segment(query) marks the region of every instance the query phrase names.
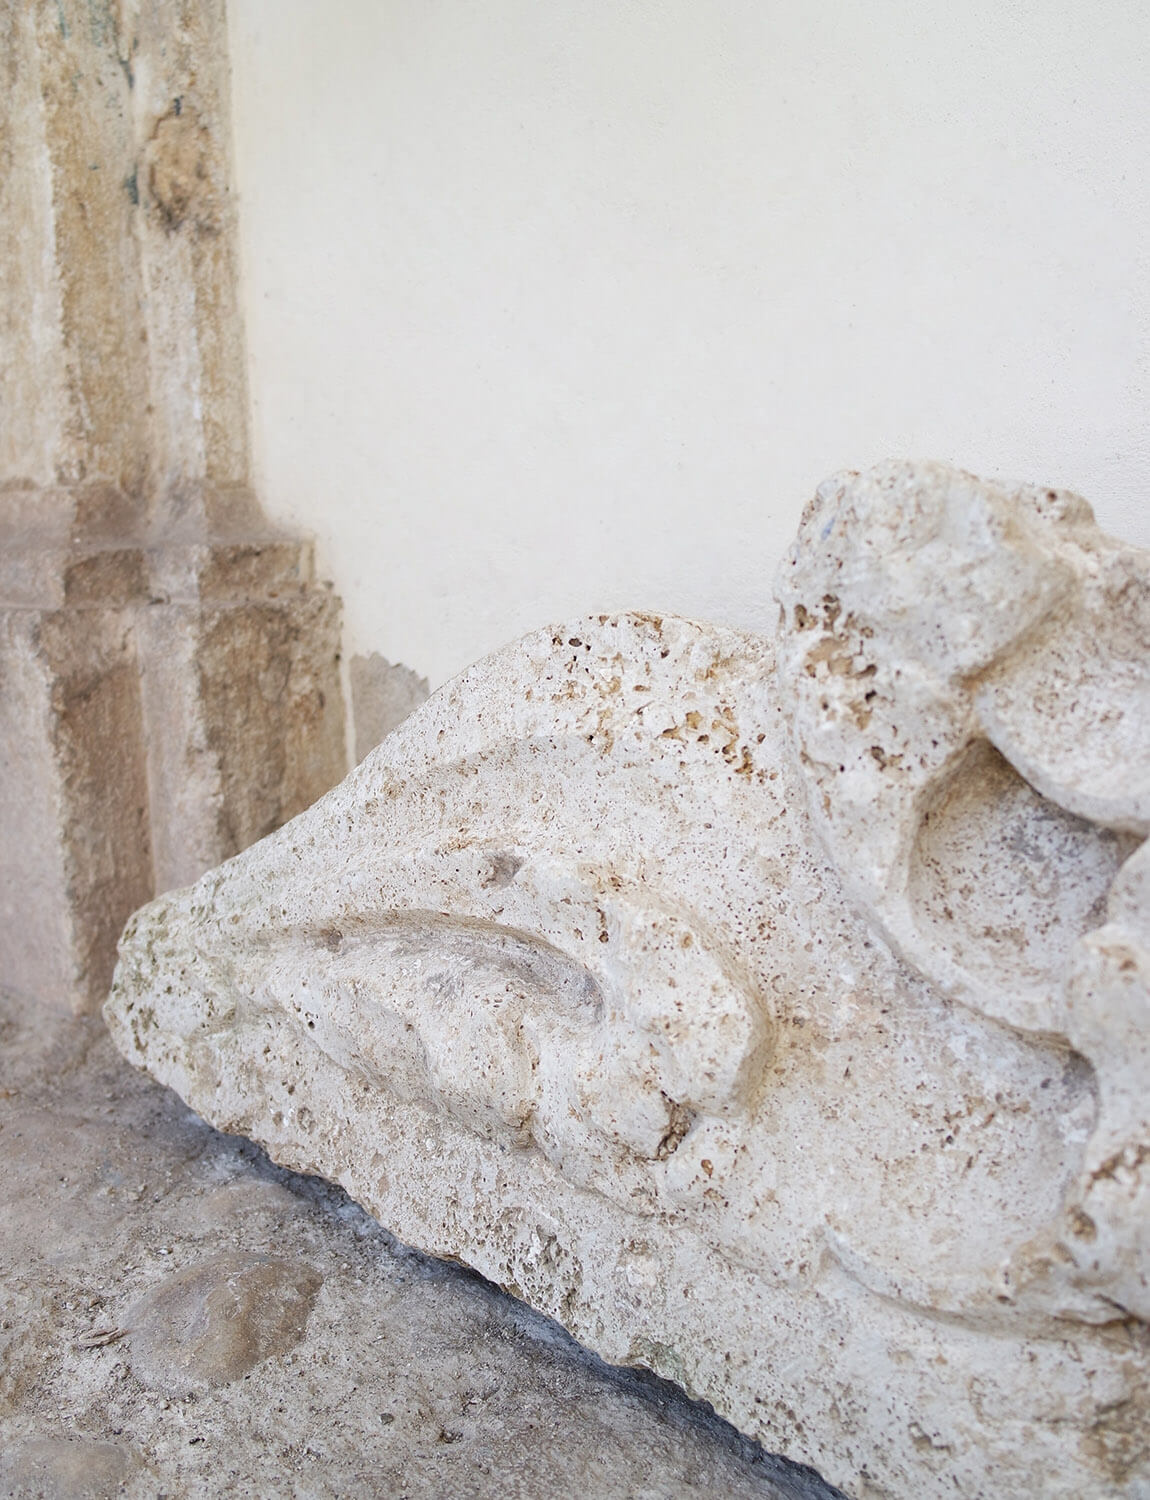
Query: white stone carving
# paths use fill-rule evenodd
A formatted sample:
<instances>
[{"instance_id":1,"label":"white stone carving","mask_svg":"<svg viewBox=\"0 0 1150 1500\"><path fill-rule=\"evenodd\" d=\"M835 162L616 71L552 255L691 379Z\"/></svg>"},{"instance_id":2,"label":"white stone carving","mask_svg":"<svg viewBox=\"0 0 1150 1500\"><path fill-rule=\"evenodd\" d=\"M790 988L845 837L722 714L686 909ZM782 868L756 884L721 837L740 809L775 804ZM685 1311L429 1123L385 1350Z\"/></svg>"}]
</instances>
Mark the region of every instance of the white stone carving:
<instances>
[{"instance_id":1,"label":"white stone carving","mask_svg":"<svg viewBox=\"0 0 1150 1500\"><path fill-rule=\"evenodd\" d=\"M1150 1496L1150 1025L1150 558L1100 535L1083 500L1059 491L1002 489L940 466L894 464L822 485L778 578L778 641L652 615L603 616L535 634L478 664L431 698L334 791L278 833L132 920L106 1015L119 1046L220 1127L258 1138L276 1160L336 1179L405 1241L464 1261L558 1319L610 1361L644 1363L710 1401L736 1424L861 1498Z\"/></svg>"}]
</instances>

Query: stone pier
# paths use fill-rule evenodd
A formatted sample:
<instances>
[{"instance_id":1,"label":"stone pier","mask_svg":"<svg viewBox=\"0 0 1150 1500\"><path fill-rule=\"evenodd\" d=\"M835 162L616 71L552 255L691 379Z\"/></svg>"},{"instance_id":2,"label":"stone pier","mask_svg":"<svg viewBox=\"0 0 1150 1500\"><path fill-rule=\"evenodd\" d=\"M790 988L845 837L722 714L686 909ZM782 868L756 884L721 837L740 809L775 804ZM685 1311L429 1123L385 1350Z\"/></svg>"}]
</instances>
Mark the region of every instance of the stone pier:
<instances>
[{"instance_id":1,"label":"stone pier","mask_svg":"<svg viewBox=\"0 0 1150 1500\"><path fill-rule=\"evenodd\" d=\"M347 768L339 658L339 600L316 582L310 542L278 531L261 512L250 484L245 356L239 310L235 205L230 176L226 36L222 0L111 4L67 1L8 5L0 18L0 51L8 71L0 97L0 775L0 979L10 991L81 1010L98 1005L108 990L117 936L128 914L152 894L184 882L278 826L336 782Z\"/></svg>"}]
</instances>

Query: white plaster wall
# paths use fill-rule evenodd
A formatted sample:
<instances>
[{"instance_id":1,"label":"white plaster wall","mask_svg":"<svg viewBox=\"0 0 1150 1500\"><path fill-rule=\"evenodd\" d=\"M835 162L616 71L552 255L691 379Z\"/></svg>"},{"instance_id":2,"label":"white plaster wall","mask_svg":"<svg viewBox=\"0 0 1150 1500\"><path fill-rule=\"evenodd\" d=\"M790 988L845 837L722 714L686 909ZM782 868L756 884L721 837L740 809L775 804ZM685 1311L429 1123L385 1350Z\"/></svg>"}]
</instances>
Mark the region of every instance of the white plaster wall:
<instances>
[{"instance_id":1,"label":"white plaster wall","mask_svg":"<svg viewBox=\"0 0 1150 1500\"><path fill-rule=\"evenodd\" d=\"M350 649L399 657L437 681L526 628L574 613L629 604L760 627L770 623L769 577L813 485L828 472L894 454L943 457L985 474L1069 484L1086 494L1109 529L1150 545L1150 13L1140 0L395 0L230 0L235 122L258 482L269 510L314 532L346 605Z\"/></svg>"}]
</instances>

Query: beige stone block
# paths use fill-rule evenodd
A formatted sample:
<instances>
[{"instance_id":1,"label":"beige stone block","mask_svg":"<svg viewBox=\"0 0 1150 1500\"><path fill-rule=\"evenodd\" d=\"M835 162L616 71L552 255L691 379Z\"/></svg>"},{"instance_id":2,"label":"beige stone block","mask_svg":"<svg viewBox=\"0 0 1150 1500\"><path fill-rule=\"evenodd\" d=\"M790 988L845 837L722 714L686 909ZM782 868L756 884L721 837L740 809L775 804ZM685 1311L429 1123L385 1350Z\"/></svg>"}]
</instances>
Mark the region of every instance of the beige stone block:
<instances>
[{"instance_id":1,"label":"beige stone block","mask_svg":"<svg viewBox=\"0 0 1150 1500\"><path fill-rule=\"evenodd\" d=\"M407 1243L463 1261L555 1318L609 1361L644 1365L678 1382L770 1448L810 1464L858 1499L1141 1500L1150 1490L1150 556L1101 535L1080 498L1028 486L1014 492L938 465L891 464L820 486L775 585L781 618L775 639L654 615L597 616L538 632L477 664L434 695L322 801L238 858L137 914L127 928L107 1017L118 1046L221 1129L253 1135L281 1162L335 1179Z\"/></svg>"},{"instance_id":2,"label":"beige stone block","mask_svg":"<svg viewBox=\"0 0 1150 1500\"><path fill-rule=\"evenodd\" d=\"M274 827L335 783L345 768L338 662L338 600L315 585L309 544L271 529L248 486L248 399L236 269L235 199L230 186L226 36L223 0L120 7L63 1L0 6L0 55L8 68L0 104L0 586L0 769L0 982L55 1004L97 1005L110 979L115 930L146 895L193 876Z\"/></svg>"},{"instance_id":3,"label":"beige stone block","mask_svg":"<svg viewBox=\"0 0 1150 1500\"><path fill-rule=\"evenodd\" d=\"M327 791L346 770L339 662L340 601L313 581L309 543L266 535L150 546L109 535L81 546L68 540L77 523L75 497L46 495L37 528L27 526L35 492L9 511L0 560L0 981L19 992L82 1009L101 1004L110 983L117 937L129 913L156 892L187 881L274 829ZM111 530L116 508L105 506L99 513Z\"/></svg>"},{"instance_id":4,"label":"beige stone block","mask_svg":"<svg viewBox=\"0 0 1150 1500\"><path fill-rule=\"evenodd\" d=\"M101 1004L112 973L118 930L133 907L153 892L139 681L131 616L125 609L0 610L0 976L15 990L83 1008Z\"/></svg>"},{"instance_id":5,"label":"beige stone block","mask_svg":"<svg viewBox=\"0 0 1150 1500\"><path fill-rule=\"evenodd\" d=\"M156 889L169 889L242 849L306 807L338 780L346 766L340 666L340 605L335 595L311 582L311 552L307 543L274 537L264 545L252 540L160 549L150 557L154 601L138 611L137 623L146 729Z\"/></svg>"}]
</instances>

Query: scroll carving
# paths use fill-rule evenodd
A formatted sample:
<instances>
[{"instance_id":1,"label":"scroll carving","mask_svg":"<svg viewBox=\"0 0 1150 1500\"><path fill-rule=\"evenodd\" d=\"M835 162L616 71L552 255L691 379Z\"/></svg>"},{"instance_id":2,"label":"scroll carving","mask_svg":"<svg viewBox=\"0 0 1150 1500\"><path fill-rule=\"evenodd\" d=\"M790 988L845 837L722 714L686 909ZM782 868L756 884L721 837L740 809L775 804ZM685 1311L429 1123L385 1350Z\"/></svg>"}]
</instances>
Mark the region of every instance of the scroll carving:
<instances>
[{"instance_id":1,"label":"scroll carving","mask_svg":"<svg viewBox=\"0 0 1150 1500\"><path fill-rule=\"evenodd\" d=\"M254 1135L278 1160L333 1177L408 1242L461 1259L558 1318L610 1360L642 1362L683 1383L751 1433L861 1496L1130 1496L1150 1492L1150 1242L1150 558L1101 536L1084 501L1058 490L1005 490L940 466L894 464L822 485L779 574L776 640L652 615L602 616L531 636L472 668L432 698L334 791L288 826L189 888L143 908L127 930L107 1018L120 1047L222 1128Z\"/></svg>"}]
</instances>

